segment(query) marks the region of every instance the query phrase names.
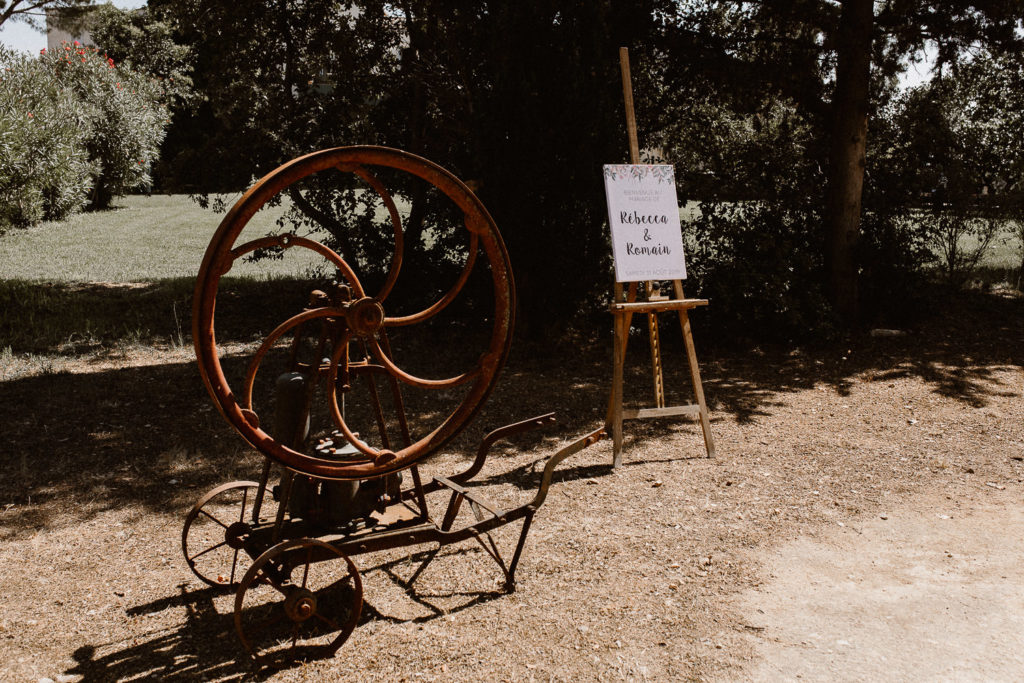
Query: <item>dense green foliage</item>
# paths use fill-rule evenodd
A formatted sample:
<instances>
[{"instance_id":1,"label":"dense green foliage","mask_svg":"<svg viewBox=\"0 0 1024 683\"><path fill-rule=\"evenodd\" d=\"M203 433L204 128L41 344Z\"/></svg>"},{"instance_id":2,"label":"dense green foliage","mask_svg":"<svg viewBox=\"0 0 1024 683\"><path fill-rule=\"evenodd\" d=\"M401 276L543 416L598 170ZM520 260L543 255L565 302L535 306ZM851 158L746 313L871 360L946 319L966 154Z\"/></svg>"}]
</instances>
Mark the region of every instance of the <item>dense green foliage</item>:
<instances>
[{"instance_id":1,"label":"dense green foliage","mask_svg":"<svg viewBox=\"0 0 1024 683\"><path fill-rule=\"evenodd\" d=\"M75 43L31 58L5 51L0 56L4 68L0 101L0 226L28 225L43 219L58 219L89 204L93 208L107 208L112 197L149 184L151 163L157 157L168 119L165 90L158 80L116 63L97 49Z\"/></svg>"},{"instance_id":2,"label":"dense green foliage","mask_svg":"<svg viewBox=\"0 0 1024 683\"><path fill-rule=\"evenodd\" d=\"M497 221L510 249L522 303L520 326L557 324L607 287L609 257L599 165L624 160L626 150L615 50L619 44L637 44L654 31L652 8L624 2L467 5L453 2L409 3L401 8L387 3L318 1L281 5L175 1L150 4L171 14L196 52L196 86L207 98L193 119L194 143L174 156L182 183L201 181L200 190L233 189L297 155L322 147L371 143L403 148L439 162L472 183ZM292 198L297 222L316 221L336 234L338 250L366 270L387 266L381 241L357 239L352 211L361 201L353 186L337 192L313 184ZM423 187L410 183L398 188L399 197L411 206L407 230L408 258L419 267L443 270L465 246L443 219L443 210ZM203 177L203 168L218 170L214 177Z\"/></svg>"},{"instance_id":3,"label":"dense green foliage","mask_svg":"<svg viewBox=\"0 0 1024 683\"><path fill-rule=\"evenodd\" d=\"M522 306L520 321L536 332L601 308L612 278L599 165L628 159L617 58L617 47L630 45L642 147L677 165L680 199L699 202L701 208L685 226L691 278L688 291L715 298L722 317L780 338L833 329L856 308L837 304L837 287L872 304L866 312L901 317L927 267L940 265L951 282L961 280L987 238L1014 216L1022 167L1021 8L1016 0L944 3L811 0L803 3L645 0L498 2L331 0L238 3L232 0L154 0L141 12L101 11L95 34L112 56L161 77L176 115L157 174L162 188L197 194L239 190L279 164L316 149L354 143L396 146L435 160L470 182L494 216L509 246ZM286 229L323 228L332 234L337 250L372 278L382 276L388 265L385 214L368 203L364 186L335 173L291 191L280 224ZM406 226L409 265L423 274L416 293L430 298L466 249L438 200L419 183L390 178L408 215ZM939 79L920 92L901 94L896 77L930 45ZM854 32L850 17L868 8L868 25ZM866 134L842 139L866 120ZM891 302L896 308L881 312L875 302Z\"/></svg>"},{"instance_id":4,"label":"dense green foliage","mask_svg":"<svg viewBox=\"0 0 1024 683\"><path fill-rule=\"evenodd\" d=\"M89 188L90 166L84 143L74 95L58 83L44 67L41 60L10 52L0 47L0 63L4 71L0 74L0 233L8 227L29 225L44 219L60 219L84 206Z\"/></svg>"},{"instance_id":5,"label":"dense green foliage","mask_svg":"<svg viewBox=\"0 0 1024 683\"><path fill-rule=\"evenodd\" d=\"M936 99L929 94L900 98L895 77L932 40L939 70L970 69L967 48L990 49L997 60L1020 42L1013 29L1021 13L1014 2L956 3L934 8L918 1L876 4L868 43L850 44L842 18L853 0L840 3L614 2L459 3L443 0L414 3L312 1L297 3L155 0L150 10L174 23L179 39L194 50L195 82L205 101L190 119L182 118L173 164L179 185L198 192L238 188L291 157L322 147L373 142L404 148L440 162L474 184L509 244L527 323L538 332L580 311L595 310L607 293L609 256L598 167L627 159L616 47L631 46L642 148L659 149L678 169L680 198L701 201L701 210L685 229L691 246L690 271L698 292L716 299L729 317L787 337L813 329L831 329L828 242L835 239L827 196L837 182L833 130L845 112L837 102L854 102L835 76L850 53L867 52L872 77L863 104L869 119L863 220L854 220L848 241L864 280L861 298L900 303L928 264L949 259L949 232L989 230L969 211L953 221L947 204L922 206L923 188L936 182L923 172L926 151L906 137L909 130L928 130L928 113L914 103ZM352 184L339 190L313 183L291 197L294 225L321 225L335 234L339 251L365 268L384 270L383 240L362 239L374 217ZM412 208L408 227L413 258L431 283L463 246L449 238L430 196L411 183L398 192ZM1020 128L991 95L986 110L949 128L950 139L998 159ZM949 113L977 99L978 79L963 78L957 95L932 102ZM1009 86L994 76L986 81L991 93ZM1020 178L1019 166L1001 177Z\"/></svg>"}]
</instances>

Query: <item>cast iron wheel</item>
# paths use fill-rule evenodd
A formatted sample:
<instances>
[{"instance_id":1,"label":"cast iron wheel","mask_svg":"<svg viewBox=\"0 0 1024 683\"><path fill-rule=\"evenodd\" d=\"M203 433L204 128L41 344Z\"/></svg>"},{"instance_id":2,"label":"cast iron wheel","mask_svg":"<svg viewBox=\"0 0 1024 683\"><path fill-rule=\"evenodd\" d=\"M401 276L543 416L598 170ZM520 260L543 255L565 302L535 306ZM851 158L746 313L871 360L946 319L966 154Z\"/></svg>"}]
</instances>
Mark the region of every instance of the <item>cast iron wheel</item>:
<instances>
[{"instance_id":1,"label":"cast iron wheel","mask_svg":"<svg viewBox=\"0 0 1024 683\"><path fill-rule=\"evenodd\" d=\"M254 523L253 509L259 484L251 481L235 481L216 487L198 500L186 517L182 532L182 551L189 568L200 579L213 587L234 589L252 561L242 546ZM268 491L262 503L258 524L272 521L276 506Z\"/></svg>"},{"instance_id":2,"label":"cast iron wheel","mask_svg":"<svg viewBox=\"0 0 1024 683\"><path fill-rule=\"evenodd\" d=\"M319 659L333 656L354 630L360 616L362 604L362 584L357 568L350 558L335 547L316 539L303 538L280 542L257 558L242 579L236 594L234 617L237 632L245 648L260 665L277 668L299 660Z\"/></svg>"},{"instance_id":3,"label":"cast iron wheel","mask_svg":"<svg viewBox=\"0 0 1024 683\"><path fill-rule=\"evenodd\" d=\"M211 241L198 274L193 306L193 336L200 368L206 387L228 421L255 448L294 471L321 478L351 480L372 478L406 469L444 445L471 421L492 389L510 348L515 292L506 250L492 218L471 190L451 173L420 157L390 148L363 146L324 150L290 161L258 181L228 212ZM367 347L375 363L397 382L421 389L444 393L457 386L465 395L451 412L434 418L426 433L400 449L376 448L359 439L343 418L336 390L328 391L328 411L336 427L360 453L342 462L302 453L263 430L252 400L254 378L264 356L284 335L296 332L305 322L344 320L344 331L329 350L329 374L332 387L345 372L350 341ZM286 250L296 248L314 250L334 268L351 292L350 302L323 302L283 321L266 337L250 363L243 385L231 388L222 368L214 330L214 311L220 281L237 259L260 249ZM321 171L340 171L354 174L382 199L392 223L394 251L385 281L377 293L367 294L353 266L324 244L295 234L273 235L236 245L236 240L257 210L297 187L299 182ZM467 233L468 257L454 286L432 305L410 315L389 315L393 303L388 299L401 271L403 252L403 224L394 200L373 169L391 169L423 179L453 204ZM386 336L387 329L423 324L445 309L464 288L479 254L489 269L493 292L493 308L485 313L492 318L489 340L475 365L453 377L426 380L405 371L393 361Z\"/></svg>"}]
</instances>

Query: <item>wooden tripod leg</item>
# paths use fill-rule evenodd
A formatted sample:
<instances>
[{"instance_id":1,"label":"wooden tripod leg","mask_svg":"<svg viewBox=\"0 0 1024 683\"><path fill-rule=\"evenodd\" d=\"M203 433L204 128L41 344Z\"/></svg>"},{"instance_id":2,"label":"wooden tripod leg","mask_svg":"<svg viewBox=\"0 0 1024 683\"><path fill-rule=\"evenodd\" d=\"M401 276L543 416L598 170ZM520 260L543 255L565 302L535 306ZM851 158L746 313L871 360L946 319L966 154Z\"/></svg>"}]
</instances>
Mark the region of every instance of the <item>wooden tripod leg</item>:
<instances>
[{"instance_id":1,"label":"wooden tripod leg","mask_svg":"<svg viewBox=\"0 0 1024 683\"><path fill-rule=\"evenodd\" d=\"M613 467L618 468L621 464L621 455L623 439L623 410L622 406L623 398L624 368L625 349L628 336L628 326L626 319L629 314L614 314L613 319L614 340L613 349L613 381L606 422L606 430L610 427L613 439Z\"/></svg>"},{"instance_id":2,"label":"wooden tripod leg","mask_svg":"<svg viewBox=\"0 0 1024 683\"><path fill-rule=\"evenodd\" d=\"M679 317L686 349L692 384L699 409L699 417L708 458L713 458L715 454L715 448L710 426L709 412L705 400L690 324L686 310L679 310Z\"/></svg>"},{"instance_id":3,"label":"wooden tripod leg","mask_svg":"<svg viewBox=\"0 0 1024 683\"><path fill-rule=\"evenodd\" d=\"M613 384L606 416L605 429L612 431L613 443L613 467L619 467L621 463L621 454L623 439L623 400L624 366L630 328L632 323L632 313L623 311L613 312L613 331L614 335L613 354ZM638 287L637 282L630 282L626 295L626 301L635 301ZM615 282L615 301L621 301L623 294L622 283Z\"/></svg>"}]
</instances>

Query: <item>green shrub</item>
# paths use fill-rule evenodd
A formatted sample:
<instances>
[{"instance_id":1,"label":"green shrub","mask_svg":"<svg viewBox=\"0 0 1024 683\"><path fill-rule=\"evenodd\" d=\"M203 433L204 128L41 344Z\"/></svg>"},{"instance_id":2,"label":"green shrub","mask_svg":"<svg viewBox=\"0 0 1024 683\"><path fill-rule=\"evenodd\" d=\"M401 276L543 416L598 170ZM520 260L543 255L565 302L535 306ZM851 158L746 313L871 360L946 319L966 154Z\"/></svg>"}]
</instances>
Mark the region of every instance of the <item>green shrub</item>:
<instances>
[{"instance_id":1,"label":"green shrub","mask_svg":"<svg viewBox=\"0 0 1024 683\"><path fill-rule=\"evenodd\" d=\"M40 57L48 65L60 89L72 92L79 103L87 132L85 143L92 166L93 180L90 202L91 208L107 208L113 196L150 184L150 170L164 136L169 114L164 103L166 92L160 80L118 65L97 48L81 46L75 41Z\"/></svg>"},{"instance_id":2,"label":"green shrub","mask_svg":"<svg viewBox=\"0 0 1024 683\"><path fill-rule=\"evenodd\" d=\"M112 197L149 184L152 165L157 156L169 117L164 101L168 94L161 81L118 65L96 48L67 43L52 51L43 50L37 59L0 48L0 165L0 230L66 217L88 203L93 208L107 208Z\"/></svg>"},{"instance_id":3,"label":"green shrub","mask_svg":"<svg viewBox=\"0 0 1024 683\"><path fill-rule=\"evenodd\" d=\"M41 220L61 219L84 206L91 183L91 174L85 142L86 121L79 113L74 94L60 87L41 60L31 58L0 48L0 63L3 69L0 79L0 232L9 227L30 225Z\"/></svg>"}]
</instances>

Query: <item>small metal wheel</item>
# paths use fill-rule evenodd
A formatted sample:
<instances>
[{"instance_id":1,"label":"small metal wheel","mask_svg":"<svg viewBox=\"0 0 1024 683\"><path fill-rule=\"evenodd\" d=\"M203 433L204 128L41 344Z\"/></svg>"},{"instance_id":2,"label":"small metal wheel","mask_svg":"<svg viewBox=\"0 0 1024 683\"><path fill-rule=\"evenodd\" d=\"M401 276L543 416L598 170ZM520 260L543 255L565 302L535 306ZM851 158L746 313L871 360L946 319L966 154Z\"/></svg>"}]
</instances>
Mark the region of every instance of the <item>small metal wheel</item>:
<instances>
[{"instance_id":1,"label":"small metal wheel","mask_svg":"<svg viewBox=\"0 0 1024 683\"><path fill-rule=\"evenodd\" d=\"M262 502L259 517L255 520L253 514L257 495L258 483L251 481L235 481L218 486L198 500L186 517L182 532L182 549L186 562L197 577L211 586L234 589L251 562L250 557L242 547L254 524L272 521L277 507L268 492Z\"/></svg>"},{"instance_id":2,"label":"small metal wheel","mask_svg":"<svg viewBox=\"0 0 1024 683\"><path fill-rule=\"evenodd\" d=\"M245 648L261 666L282 667L294 661L332 657L352 633L360 616L362 604L362 584L357 568L350 558L338 549L320 540L303 538L285 541L274 546L258 557L242 578L236 595L234 617L237 632Z\"/></svg>"}]
</instances>

